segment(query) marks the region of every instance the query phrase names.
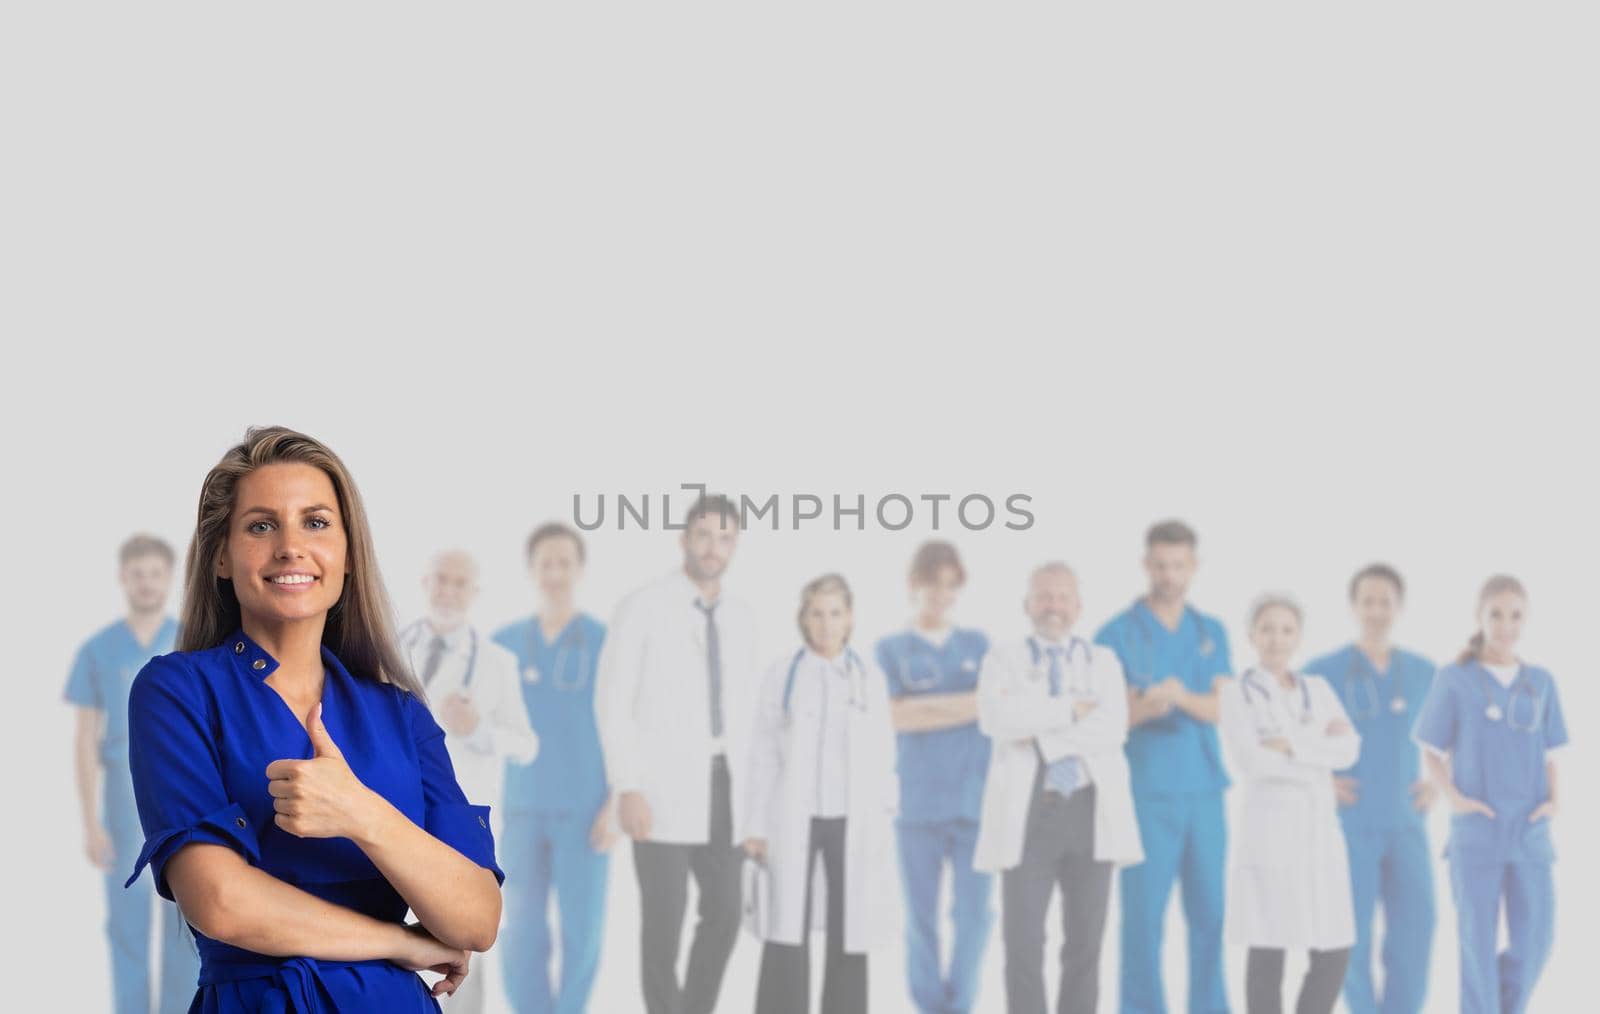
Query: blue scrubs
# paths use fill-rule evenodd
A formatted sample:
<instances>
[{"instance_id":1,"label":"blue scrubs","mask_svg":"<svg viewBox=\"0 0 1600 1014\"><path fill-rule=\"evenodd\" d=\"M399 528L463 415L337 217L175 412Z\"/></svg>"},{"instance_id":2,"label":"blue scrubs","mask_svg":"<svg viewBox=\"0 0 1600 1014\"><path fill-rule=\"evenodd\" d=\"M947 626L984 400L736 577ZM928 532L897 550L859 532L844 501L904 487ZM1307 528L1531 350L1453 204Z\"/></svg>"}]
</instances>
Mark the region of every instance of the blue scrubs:
<instances>
[{"instance_id":1,"label":"blue scrubs","mask_svg":"<svg viewBox=\"0 0 1600 1014\"><path fill-rule=\"evenodd\" d=\"M254 866L315 896L384 921L403 923L409 906L355 844L344 838L300 838L278 827L265 769L273 760L314 756L302 721L265 680L278 668L275 660L240 630L213 649L165 654L151 660L135 678L128 701L129 757L133 786L145 839L127 883L133 884L148 864L159 895L173 899L163 868L187 843L204 842L232 848ZM353 676L324 645L323 722L355 775L415 823L504 881L495 861L488 807L469 804L456 781L441 730L424 703L393 685ZM189 1009L196 1014L289 1010L319 1014L351 1010L379 1010L392 1014L440 1010L420 976L386 960L340 961L255 954L193 931L200 955L199 988Z\"/></svg>"},{"instance_id":2,"label":"blue scrubs","mask_svg":"<svg viewBox=\"0 0 1600 1014\"><path fill-rule=\"evenodd\" d=\"M1352 1014L1419 1014L1424 1005L1435 919L1434 886L1424 815L1415 809L1410 788L1421 778L1419 751L1411 735L1434 676L1434 664L1417 655L1394 649L1386 672L1378 673L1366 654L1353 644L1308 663L1305 671L1323 676L1338 694L1361 739L1361 752L1355 766L1338 774L1358 780L1357 803L1339 808L1348 848L1357 939L1351 953L1343 993ZM1383 984L1381 999L1372 972L1372 921L1380 897L1384 909Z\"/></svg>"},{"instance_id":3,"label":"blue scrubs","mask_svg":"<svg viewBox=\"0 0 1600 1014\"><path fill-rule=\"evenodd\" d=\"M507 763L501 857L508 872L507 919L502 945L505 984L512 1008L519 1012L578 1014L586 1009L600 961L610 857L589 846L590 829L608 794L594 707L595 676L605 630L603 623L579 613L549 642L535 616L510 625L495 633L494 640L517 655L524 701L541 748L532 764ZM547 911L553 886L561 915L561 964L558 987L552 987L550 972L552 940Z\"/></svg>"},{"instance_id":4,"label":"blue scrubs","mask_svg":"<svg viewBox=\"0 0 1600 1014\"><path fill-rule=\"evenodd\" d=\"M1461 1010L1464 1014L1519 1014L1527 1009L1532 989L1549 955L1554 931L1553 849L1548 818L1531 824L1528 817L1549 795L1545 753L1569 741L1556 687L1548 670L1524 665L1508 689L1479 663L1470 661L1441 668L1418 719L1417 742L1450 753L1453 781L1460 793L1489 805L1496 815L1453 814L1447 849L1458 922ZM1509 948L1497 955L1497 933L1502 902L1505 908Z\"/></svg>"},{"instance_id":5,"label":"blue scrubs","mask_svg":"<svg viewBox=\"0 0 1600 1014\"><path fill-rule=\"evenodd\" d=\"M992 875L972 869L991 745L975 722L945 729L897 733L897 769L901 794L897 831L903 891L907 902L906 948L908 981L914 1004L924 1014L949 1014L971 1010L977 997L982 959L994 918L990 903ZM979 670L989 642L980 631L956 628L939 646L912 630L882 638L875 647L876 662L886 676L890 696L897 699L922 694L976 692ZM947 863L951 873L951 915L954 930L948 973L942 969L938 903Z\"/></svg>"},{"instance_id":6,"label":"blue scrubs","mask_svg":"<svg viewBox=\"0 0 1600 1014\"><path fill-rule=\"evenodd\" d=\"M1127 747L1136 815L1146 859L1121 871L1121 1010L1127 1014L1166 1014L1161 958L1165 912L1175 879L1179 881L1188 934L1188 1010L1193 1014L1225 1014L1229 1010L1223 966L1223 937L1227 835L1223 793L1229 785L1215 724L1195 720L1175 707L1170 714L1130 729ZM1209 693L1216 678L1232 673L1228 643L1222 623L1187 606L1176 630L1168 630L1141 599L1107 623L1095 640L1117 652L1131 688L1145 689L1175 675L1195 693Z\"/></svg>"},{"instance_id":7,"label":"blue scrubs","mask_svg":"<svg viewBox=\"0 0 1600 1014\"><path fill-rule=\"evenodd\" d=\"M148 645L141 645L125 621L119 620L96 633L78 651L63 694L71 704L104 712L104 729L99 751L103 777L100 821L114 843L113 865L103 875L107 912L106 930L111 953L113 1009L118 1014L146 1014L151 1008L149 965L151 892L148 883L123 891L121 872L134 862L142 841L128 768L127 699L135 675L152 656L172 651L177 625L169 616ZM179 1014L187 1010L198 975L199 962L175 909L160 906L161 970L157 1010L162 1014Z\"/></svg>"}]
</instances>

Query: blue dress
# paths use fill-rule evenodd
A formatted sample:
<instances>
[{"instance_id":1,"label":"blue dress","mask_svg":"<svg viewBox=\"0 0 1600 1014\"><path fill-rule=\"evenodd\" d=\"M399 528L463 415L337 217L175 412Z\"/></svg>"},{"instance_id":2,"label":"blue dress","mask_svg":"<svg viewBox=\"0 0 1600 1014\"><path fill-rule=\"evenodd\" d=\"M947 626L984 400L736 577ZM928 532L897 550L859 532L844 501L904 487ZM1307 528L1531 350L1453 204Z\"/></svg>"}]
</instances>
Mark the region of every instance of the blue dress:
<instances>
[{"instance_id":1,"label":"blue dress","mask_svg":"<svg viewBox=\"0 0 1600 1014\"><path fill-rule=\"evenodd\" d=\"M204 842L232 847L253 866L321 898L382 920L402 923L409 907L360 849L346 838L300 838L276 826L265 767L278 758L308 759L314 754L302 721L266 681L278 663L240 630L216 647L202 651L169 653L150 659L133 682L128 701L129 761L144 840L129 885L148 864L161 897L174 900L163 871L168 860L187 843ZM424 704L394 685L352 676L324 645L323 722L355 775L419 826L504 880L495 860L487 807L470 805L456 781L440 728ZM386 1014L439 1011L420 975L382 959L348 962L266 956L241 949L194 932L202 969L190 1013L384 1010Z\"/></svg>"}]
</instances>

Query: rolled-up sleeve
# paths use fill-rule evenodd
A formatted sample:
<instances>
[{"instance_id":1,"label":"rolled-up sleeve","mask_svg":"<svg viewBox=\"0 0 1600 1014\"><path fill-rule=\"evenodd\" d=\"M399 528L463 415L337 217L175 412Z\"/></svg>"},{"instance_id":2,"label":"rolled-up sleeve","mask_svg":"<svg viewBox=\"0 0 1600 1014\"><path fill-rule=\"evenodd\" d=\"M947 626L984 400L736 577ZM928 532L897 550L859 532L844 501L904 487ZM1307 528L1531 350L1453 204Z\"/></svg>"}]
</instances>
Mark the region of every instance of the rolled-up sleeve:
<instances>
[{"instance_id":1,"label":"rolled-up sleeve","mask_svg":"<svg viewBox=\"0 0 1600 1014\"><path fill-rule=\"evenodd\" d=\"M445 742L445 733L424 704L407 694L413 736L418 754L424 799L424 830L491 872L502 885L506 876L496 862L493 836L490 826L490 807L469 803L455 776Z\"/></svg>"},{"instance_id":2,"label":"rolled-up sleeve","mask_svg":"<svg viewBox=\"0 0 1600 1014\"><path fill-rule=\"evenodd\" d=\"M151 659L135 678L128 701L129 765L141 825L146 838L125 887L133 884L148 864L160 896L175 901L164 873L167 862L188 844L209 843L232 848L253 865L260 865L260 851L254 828L239 804L229 797L222 779L212 717L198 677L183 659L170 655Z\"/></svg>"}]
</instances>

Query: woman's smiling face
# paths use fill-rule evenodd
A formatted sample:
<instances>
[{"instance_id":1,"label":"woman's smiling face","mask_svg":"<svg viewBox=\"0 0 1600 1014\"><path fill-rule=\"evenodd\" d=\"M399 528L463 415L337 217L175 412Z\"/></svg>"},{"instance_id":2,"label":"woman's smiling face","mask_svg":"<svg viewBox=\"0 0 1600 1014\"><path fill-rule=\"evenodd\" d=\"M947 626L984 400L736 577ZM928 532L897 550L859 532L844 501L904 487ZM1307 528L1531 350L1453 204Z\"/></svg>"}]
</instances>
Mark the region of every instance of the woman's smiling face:
<instances>
[{"instance_id":1,"label":"woman's smiling face","mask_svg":"<svg viewBox=\"0 0 1600 1014\"><path fill-rule=\"evenodd\" d=\"M347 561L347 536L334 487L328 475L313 465L287 462L261 466L238 481L227 536L218 566L218 575L231 580L244 619L273 623L308 619L325 613L337 603L344 590Z\"/></svg>"}]
</instances>

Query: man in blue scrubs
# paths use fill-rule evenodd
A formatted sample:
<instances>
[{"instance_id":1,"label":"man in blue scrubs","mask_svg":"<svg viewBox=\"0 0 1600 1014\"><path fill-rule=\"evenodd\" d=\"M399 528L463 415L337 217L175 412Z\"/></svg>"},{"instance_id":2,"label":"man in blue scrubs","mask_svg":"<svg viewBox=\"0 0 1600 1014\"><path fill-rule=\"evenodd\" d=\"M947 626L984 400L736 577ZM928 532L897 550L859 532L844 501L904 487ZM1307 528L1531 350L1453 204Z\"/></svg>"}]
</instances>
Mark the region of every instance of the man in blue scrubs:
<instances>
[{"instance_id":1,"label":"man in blue scrubs","mask_svg":"<svg viewBox=\"0 0 1600 1014\"><path fill-rule=\"evenodd\" d=\"M140 852L145 838L138 819L128 765L127 704L132 679L151 657L173 651L177 624L163 612L173 579L174 553L167 543L149 535L134 535L120 549L120 579L128 606L127 616L95 633L78 651L63 696L77 708L76 761L77 780L88 858L103 873L107 910L106 930L111 952L113 1007L116 1014L147 1014L151 1008L151 985L149 976L151 883L148 879L123 890L124 875ZM161 943L160 1014L180 1014L188 1009L198 981L198 960L175 906L161 905Z\"/></svg>"},{"instance_id":2,"label":"man in blue scrubs","mask_svg":"<svg viewBox=\"0 0 1600 1014\"><path fill-rule=\"evenodd\" d=\"M1357 765L1336 777L1341 817L1348 846L1357 937L1346 976L1344 996L1352 1014L1418 1014L1424 1006L1435 917L1434 886L1425 817L1438 791L1432 782L1421 777L1419 751L1411 735L1436 671L1430 661L1391 645L1392 627L1403 603L1404 585L1398 572L1384 564L1372 564L1357 573L1350 584L1350 600L1361 629L1359 641L1309 663L1305 671L1323 676L1339 695L1362 740ZM1381 898L1384 913L1383 984L1381 998L1372 973L1372 925L1375 906Z\"/></svg>"},{"instance_id":3,"label":"man in blue scrubs","mask_svg":"<svg viewBox=\"0 0 1600 1014\"><path fill-rule=\"evenodd\" d=\"M1188 926L1188 1011L1192 1014L1225 1014L1229 1010L1223 968L1224 875L1227 845L1224 794L1229 782L1222 760L1216 726L1219 711L1218 686L1232 673L1227 638L1221 623L1186 604L1188 590L1197 566L1197 534L1180 520L1156 523L1147 533L1145 562L1150 592L1105 625L1095 640L1117 652L1129 682L1129 757L1135 806L1145 857L1144 862L1121 870L1121 1010L1126 1014L1165 1014L1167 1007L1161 974L1165 911L1175 880L1181 881L1181 901Z\"/></svg>"},{"instance_id":4,"label":"man in blue scrubs","mask_svg":"<svg viewBox=\"0 0 1600 1014\"><path fill-rule=\"evenodd\" d=\"M600 960L611 847L616 839L609 813L607 782L594 709L596 667L605 634L604 624L576 609L575 591L585 563L585 547L578 531L556 521L537 527L526 542L527 567L540 592L540 612L498 630L493 639L518 657L523 699L541 747L531 764L507 763L501 860L505 870L506 926L500 946L508 998L518 1014L579 1014L586 1010ZM561 966L557 983L551 984L550 894L554 890L559 913Z\"/></svg>"}]
</instances>

